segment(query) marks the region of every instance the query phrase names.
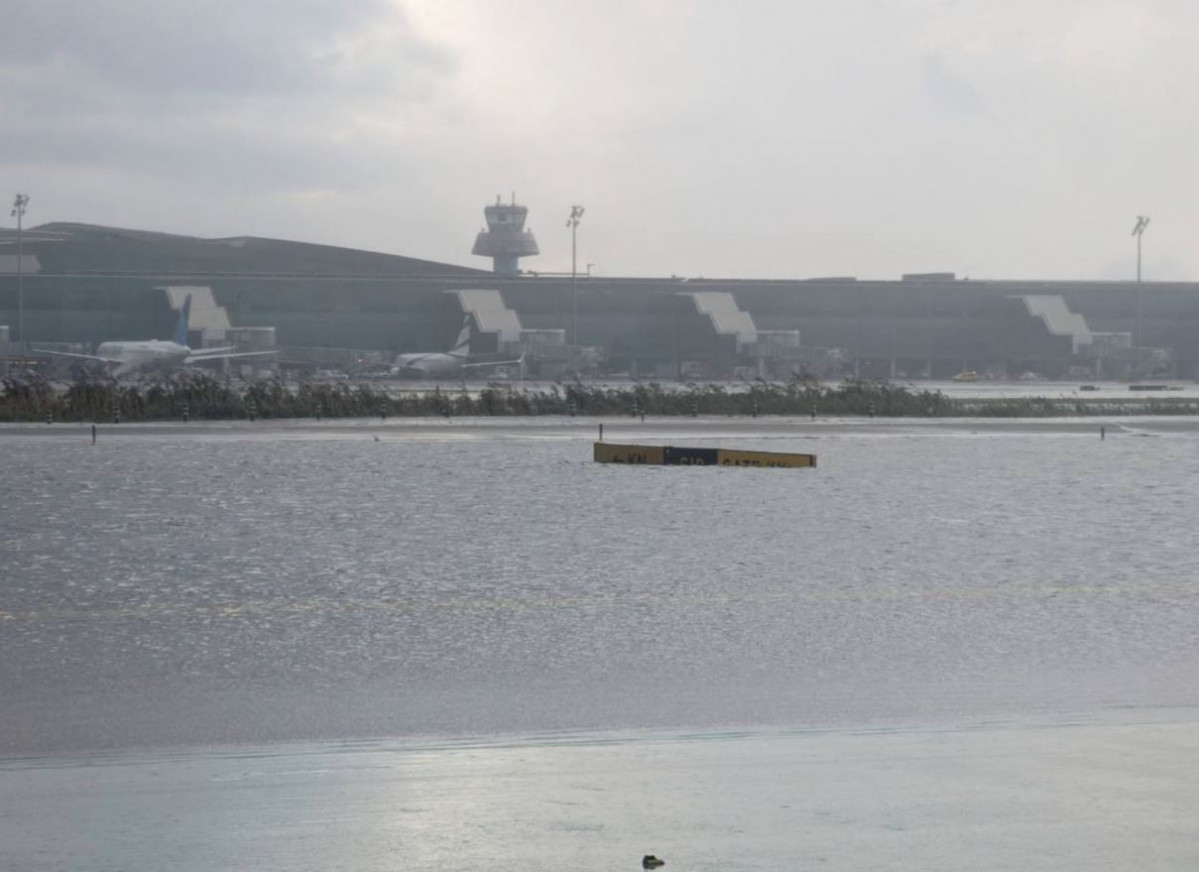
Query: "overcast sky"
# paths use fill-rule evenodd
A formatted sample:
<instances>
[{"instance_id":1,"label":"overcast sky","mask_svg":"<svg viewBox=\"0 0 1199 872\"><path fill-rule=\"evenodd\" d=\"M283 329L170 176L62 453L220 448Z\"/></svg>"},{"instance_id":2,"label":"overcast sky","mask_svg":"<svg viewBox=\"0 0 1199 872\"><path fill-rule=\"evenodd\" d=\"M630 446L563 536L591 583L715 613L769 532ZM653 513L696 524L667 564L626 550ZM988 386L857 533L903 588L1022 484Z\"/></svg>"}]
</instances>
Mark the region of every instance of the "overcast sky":
<instances>
[{"instance_id":1,"label":"overcast sky","mask_svg":"<svg viewBox=\"0 0 1199 872\"><path fill-rule=\"evenodd\" d=\"M570 237L564 221L573 202L587 209L579 232L579 261L603 275L790 277L833 275L888 278L910 271L952 271L975 278L1127 278L1135 273L1134 220L1141 212L1153 218L1144 240L1146 278L1199 280L1199 51L1199 2L1185 0L297 0L7 0L0 37L0 187L30 194L27 222L80 221L211 236L250 234L327 243L486 267L469 253L485 205L501 193L526 204L543 253L522 265L544 271L570 269Z\"/></svg>"}]
</instances>

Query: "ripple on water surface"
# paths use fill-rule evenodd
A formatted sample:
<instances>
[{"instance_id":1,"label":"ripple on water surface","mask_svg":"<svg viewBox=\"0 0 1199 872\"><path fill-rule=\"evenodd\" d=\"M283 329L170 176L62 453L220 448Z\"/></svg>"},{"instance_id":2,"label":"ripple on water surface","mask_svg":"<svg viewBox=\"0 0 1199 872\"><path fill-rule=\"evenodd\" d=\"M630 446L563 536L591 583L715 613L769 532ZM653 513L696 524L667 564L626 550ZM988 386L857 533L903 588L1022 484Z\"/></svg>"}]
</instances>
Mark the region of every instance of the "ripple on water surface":
<instances>
[{"instance_id":1,"label":"ripple on water surface","mask_svg":"<svg viewBox=\"0 0 1199 872\"><path fill-rule=\"evenodd\" d=\"M587 442L489 435L467 440L145 438L86 447L53 440L13 440L6 448L9 494L1 509L6 541L0 609L0 751L153 744L553 729L834 723L1192 703L1199 621L1190 544L1199 509L1188 493L1199 463L1193 434L1141 439L1039 433L959 438L930 434L770 440L769 449L816 450L822 465L814 471L613 467L591 464Z\"/></svg>"}]
</instances>

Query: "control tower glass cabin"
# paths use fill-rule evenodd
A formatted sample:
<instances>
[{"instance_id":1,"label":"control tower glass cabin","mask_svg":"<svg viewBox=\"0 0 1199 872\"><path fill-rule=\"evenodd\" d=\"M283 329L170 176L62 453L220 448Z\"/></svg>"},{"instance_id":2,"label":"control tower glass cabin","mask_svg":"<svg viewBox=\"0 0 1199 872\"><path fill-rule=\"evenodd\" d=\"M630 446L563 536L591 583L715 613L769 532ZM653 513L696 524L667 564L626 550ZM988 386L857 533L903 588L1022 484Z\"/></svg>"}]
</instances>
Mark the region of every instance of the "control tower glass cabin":
<instances>
[{"instance_id":1,"label":"control tower glass cabin","mask_svg":"<svg viewBox=\"0 0 1199 872\"><path fill-rule=\"evenodd\" d=\"M504 275L517 275L519 271L518 258L540 254L533 232L524 230L528 210L526 206L516 204L515 199L509 204L503 204L497 196L496 204L483 208L488 229L477 235L472 251L474 255L493 258L493 273Z\"/></svg>"}]
</instances>

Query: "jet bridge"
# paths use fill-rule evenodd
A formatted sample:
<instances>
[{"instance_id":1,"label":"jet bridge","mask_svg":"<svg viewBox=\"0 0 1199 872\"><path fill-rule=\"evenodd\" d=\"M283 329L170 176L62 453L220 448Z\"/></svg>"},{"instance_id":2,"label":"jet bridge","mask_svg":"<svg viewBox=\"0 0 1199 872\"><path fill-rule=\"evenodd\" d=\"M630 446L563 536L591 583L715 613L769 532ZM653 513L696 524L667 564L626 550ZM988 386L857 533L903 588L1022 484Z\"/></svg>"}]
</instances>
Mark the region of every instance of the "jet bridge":
<instances>
[{"instance_id":1,"label":"jet bridge","mask_svg":"<svg viewBox=\"0 0 1199 872\"><path fill-rule=\"evenodd\" d=\"M457 297L463 314L470 316L478 334L489 337L487 341L479 343L487 347L475 349L472 341L472 353L489 353L500 352L507 346L519 344L522 338L522 326L517 312L508 307L498 290L475 289L446 291Z\"/></svg>"},{"instance_id":2,"label":"jet bridge","mask_svg":"<svg viewBox=\"0 0 1199 872\"><path fill-rule=\"evenodd\" d=\"M219 344L225 342L227 332L232 326L227 309L218 304L209 286L172 286L160 287L165 294L172 310L177 312L181 310L187 298L191 296L191 305L189 314L188 333L200 332L202 346L212 343Z\"/></svg>"},{"instance_id":3,"label":"jet bridge","mask_svg":"<svg viewBox=\"0 0 1199 872\"><path fill-rule=\"evenodd\" d=\"M1060 336L1070 336L1072 343L1072 352L1077 355L1081 349L1092 344L1093 335L1084 317L1071 311L1061 295L1023 295L1018 297L1024 304L1030 316L1040 318L1051 335Z\"/></svg>"},{"instance_id":4,"label":"jet bridge","mask_svg":"<svg viewBox=\"0 0 1199 872\"><path fill-rule=\"evenodd\" d=\"M747 346L758 342L758 331L751 314L741 309L731 293L720 291L681 291L678 296L691 298L698 313L707 317L717 335L734 336L738 353Z\"/></svg>"}]
</instances>

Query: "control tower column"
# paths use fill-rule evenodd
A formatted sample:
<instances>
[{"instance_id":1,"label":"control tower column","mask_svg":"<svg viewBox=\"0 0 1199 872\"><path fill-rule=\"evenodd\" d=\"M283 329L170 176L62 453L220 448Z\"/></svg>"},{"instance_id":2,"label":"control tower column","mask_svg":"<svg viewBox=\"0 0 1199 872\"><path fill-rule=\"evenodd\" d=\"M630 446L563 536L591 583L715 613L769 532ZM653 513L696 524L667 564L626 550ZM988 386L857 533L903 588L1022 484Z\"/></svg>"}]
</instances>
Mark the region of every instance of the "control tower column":
<instances>
[{"instance_id":1,"label":"control tower column","mask_svg":"<svg viewBox=\"0 0 1199 872\"><path fill-rule=\"evenodd\" d=\"M539 254L539 249L533 233L523 229L528 211L527 207L516 204L514 195L511 204L502 204L498 196L494 205L485 207L484 212L488 230L478 233L472 251L475 255L493 258L493 272L502 275L517 275L520 271L518 264L519 258Z\"/></svg>"}]
</instances>

